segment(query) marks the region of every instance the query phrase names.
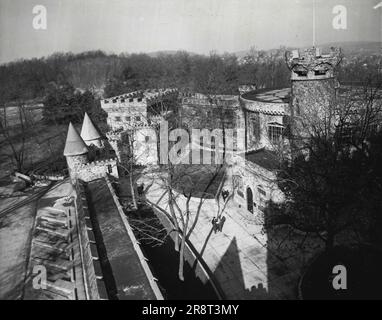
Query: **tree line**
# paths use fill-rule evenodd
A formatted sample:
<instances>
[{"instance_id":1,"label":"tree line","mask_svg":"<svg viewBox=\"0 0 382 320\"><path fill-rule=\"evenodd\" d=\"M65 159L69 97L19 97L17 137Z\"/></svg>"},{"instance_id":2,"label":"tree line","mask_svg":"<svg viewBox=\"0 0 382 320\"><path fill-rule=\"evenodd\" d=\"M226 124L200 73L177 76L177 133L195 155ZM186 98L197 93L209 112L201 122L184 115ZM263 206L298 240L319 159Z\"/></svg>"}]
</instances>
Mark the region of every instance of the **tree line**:
<instances>
[{"instance_id":1,"label":"tree line","mask_svg":"<svg viewBox=\"0 0 382 320\"><path fill-rule=\"evenodd\" d=\"M128 90L133 90L152 87L176 87L193 91L208 90L213 91L217 87L221 90L220 94L236 94L239 85L255 85L262 88L269 88L285 86L289 86L289 71L285 65L284 56L286 48L266 51L253 48L243 56L239 58L234 54L219 54L212 52L208 55L199 55L181 51L173 53L159 53L154 55L142 54L107 54L101 51L91 51L78 54L68 53L56 53L50 56L37 59L22 60L0 65L0 98L3 103L20 99L27 100L45 96L49 87L53 83L60 85L67 83L78 89L96 91L105 88L106 96ZM339 71L339 80L346 82L357 79L376 71L375 66L377 62L375 56L354 57L347 56Z\"/></svg>"},{"instance_id":2,"label":"tree line","mask_svg":"<svg viewBox=\"0 0 382 320\"><path fill-rule=\"evenodd\" d=\"M149 88L177 87L181 90L211 94L239 94L238 89L240 85L250 85L256 88L272 88L289 86L290 73L284 59L286 48L281 48L274 50L257 50L253 47L243 56L239 58L234 54L219 54L212 52L208 55L200 55L182 51L171 53L143 54L107 54L101 51L91 51L78 54L68 53L56 53L50 56L37 59L20 60L6 64L0 65L0 104L6 104L13 101L24 101L39 98L45 98L44 104L52 110L46 112L47 120L51 122L51 116L58 114L56 121L67 120L62 115L71 111L72 115L67 114L70 119L76 121L76 112L85 106L78 106L78 99L82 103L89 101L86 111L94 108L95 101L101 97L110 97L131 91ZM352 82L363 81L377 72L381 69L375 67L378 62L376 56L354 57L348 55L340 67L338 73L340 82ZM101 112L98 105L97 114ZM59 110L61 105L65 111Z\"/></svg>"}]
</instances>

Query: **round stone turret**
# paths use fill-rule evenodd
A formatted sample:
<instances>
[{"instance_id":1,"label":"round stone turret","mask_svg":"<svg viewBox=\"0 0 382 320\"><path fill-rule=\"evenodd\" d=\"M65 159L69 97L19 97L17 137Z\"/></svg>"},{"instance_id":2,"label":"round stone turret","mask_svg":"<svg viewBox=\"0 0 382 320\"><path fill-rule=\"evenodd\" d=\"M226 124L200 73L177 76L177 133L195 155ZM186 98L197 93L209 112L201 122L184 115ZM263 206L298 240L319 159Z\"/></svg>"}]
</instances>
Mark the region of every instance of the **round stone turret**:
<instances>
[{"instance_id":1,"label":"round stone turret","mask_svg":"<svg viewBox=\"0 0 382 320\"><path fill-rule=\"evenodd\" d=\"M74 178L75 174L75 170L77 166L88 163L88 149L85 143L71 122L69 125L67 137L64 151L64 155L66 158L70 176Z\"/></svg>"},{"instance_id":2,"label":"round stone turret","mask_svg":"<svg viewBox=\"0 0 382 320\"><path fill-rule=\"evenodd\" d=\"M335 71L342 59L341 49L337 48L331 48L329 52L323 55L318 48L313 47L300 52L296 50L286 53L286 62L291 72L291 91L290 112L293 124L293 135L300 136L307 136L328 126L336 101L336 90L338 87Z\"/></svg>"}]
</instances>

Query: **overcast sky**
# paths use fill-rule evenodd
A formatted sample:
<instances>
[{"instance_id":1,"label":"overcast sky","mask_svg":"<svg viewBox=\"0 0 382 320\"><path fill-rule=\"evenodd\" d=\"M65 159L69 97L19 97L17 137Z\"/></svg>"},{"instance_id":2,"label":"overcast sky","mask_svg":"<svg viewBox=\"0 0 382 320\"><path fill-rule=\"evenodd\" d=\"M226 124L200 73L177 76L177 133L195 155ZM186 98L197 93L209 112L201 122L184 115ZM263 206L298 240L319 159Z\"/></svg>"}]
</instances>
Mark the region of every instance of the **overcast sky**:
<instances>
[{"instance_id":1,"label":"overcast sky","mask_svg":"<svg viewBox=\"0 0 382 320\"><path fill-rule=\"evenodd\" d=\"M282 45L289 46L304 46L312 44L312 0L0 0L0 63L22 58L39 57L48 55L54 52L77 52L99 49L109 52L151 52L161 50L184 50L200 53L208 53L212 50L234 52L248 49L253 45L260 49L276 48ZM316 36L318 44L336 41L381 41L381 19L382 8L373 9L381 0L316 0ZM335 30L332 26L333 15L332 10L335 5L346 5L348 18L346 30ZM32 25L33 15L32 10L35 5L44 5L47 10L47 30L35 30Z\"/></svg>"}]
</instances>

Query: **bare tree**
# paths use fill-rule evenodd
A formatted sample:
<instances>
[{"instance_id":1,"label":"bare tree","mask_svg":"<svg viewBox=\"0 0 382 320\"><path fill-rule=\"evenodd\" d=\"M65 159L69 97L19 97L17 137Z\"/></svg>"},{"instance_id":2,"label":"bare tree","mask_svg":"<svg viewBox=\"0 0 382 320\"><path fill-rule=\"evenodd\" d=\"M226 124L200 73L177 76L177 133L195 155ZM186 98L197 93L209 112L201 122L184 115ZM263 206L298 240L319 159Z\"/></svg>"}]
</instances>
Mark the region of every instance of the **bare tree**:
<instances>
[{"instance_id":1,"label":"bare tree","mask_svg":"<svg viewBox=\"0 0 382 320\"><path fill-rule=\"evenodd\" d=\"M174 163L162 164L150 168L146 168L146 172L140 172L134 164L141 155L138 154L139 150L135 148L134 128L132 128L129 137L129 144L131 157L128 164L123 164L130 176L130 188L134 194L137 181L144 175L145 181L149 181L144 192L149 196L150 188L154 185L162 190L163 193L160 199L165 199L169 210L169 215L172 225L172 230L168 230L174 233L175 250L179 252L179 266L178 275L180 280L184 281L184 272L185 246L197 224L201 213L203 209L203 205L207 199L215 199L215 204L216 216L221 215L227 202L221 207L218 196L219 192L217 187L225 172L225 166L221 164L217 165L187 165ZM149 107L148 114L146 121L151 124L155 131L158 143L157 147L158 155L158 159L160 159L159 151L160 147L160 121L166 120L168 123L168 131L177 128L184 128L184 119L181 119L177 109L178 106L172 104L171 101L161 100L155 106ZM157 243L161 243L168 234L158 233L156 229L148 228L144 225L139 225L136 230L144 228L147 237L156 239ZM219 124L225 128L223 111L223 107L216 103L216 96L206 96L210 101L215 101L214 104L219 110ZM152 180L148 179L151 174Z\"/></svg>"},{"instance_id":2,"label":"bare tree","mask_svg":"<svg viewBox=\"0 0 382 320\"><path fill-rule=\"evenodd\" d=\"M378 133L381 129L382 109L380 88L366 86L351 89L336 102L320 121L314 121L310 118L303 135L293 136L297 141L298 152L291 161L285 161L278 172L278 185L286 197L285 203L278 205L271 204L268 213L272 214L272 219L268 218L268 224L286 223L299 230L314 234L324 241L327 251L333 247L338 234L345 231L355 231L358 237L362 231L371 227L376 218L376 214L379 201L375 201L375 194L382 191L379 172L375 164L375 159L379 157L378 151L382 141L378 140ZM374 205L369 205L372 200Z\"/></svg>"},{"instance_id":3,"label":"bare tree","mask_svg":"<svg viewBox=\"0 0 382 320\"><path fill-rule=\"evenodd\" d=\"M197 224L205 202L208 199L214 199L218 202L218 191L217 186L222 178L224 171L223 165L214 166L170 164L163 168L161 174L157 181L164 192L162 196L167 196L167 202L169 209L172 223L174 228L175 236L175 248L179 253L179 264L178 275L180 280L184 281L184 276L183 272L184 268L185 246ZM217 215L219 214L220 208L217 204ZM180 244L179 237L181 238Z\"/></svg>"},{"instance_id":4,"label":"bare tree","mask_svg":"<svg viewBox=\"0 0 382 320\"><path fill-rule=\"evenodd\" d=\"M28 137L32 126L32 122L23 103L19 102L16 108L17 108L18 124L9 124L9 116L7 113L7 108L4 104L2 108L2 113L0 117L0 133L3 137L5 142L9 147L11 151L10 157L15 165L17 171L24 172L26 145L26 140Z\"/></svg>"},{"instance_id":5,"label":"bare tree","mask_svg":"<svg viewBox=\"0 0 382 320\"><path fill-rule=\"evenodd\" d=\"M128 156L123 163L119 163L119 165L128 175L133 207L136 211L138 207L136 192L137 186L137 180L139 179L142 168L143 167L137 164L141 162L143 163L148 154L153 151L155 147L157 151L157 158L160 159L160 123L164 120L169 120L171 128L175 127L178 122L177 116L174 112L174 106L169 101L165 101L162 99L155 104L155 106L150 106L147 111L147 115L140 113L140 117L150 126L154 129L156 140L156 146L145 144L145 150L139 150L140 143L137 138L136 133L137 129L133 126L129 126L126 131L126 140L128 152Z\"/></svg>"}]
</instances>

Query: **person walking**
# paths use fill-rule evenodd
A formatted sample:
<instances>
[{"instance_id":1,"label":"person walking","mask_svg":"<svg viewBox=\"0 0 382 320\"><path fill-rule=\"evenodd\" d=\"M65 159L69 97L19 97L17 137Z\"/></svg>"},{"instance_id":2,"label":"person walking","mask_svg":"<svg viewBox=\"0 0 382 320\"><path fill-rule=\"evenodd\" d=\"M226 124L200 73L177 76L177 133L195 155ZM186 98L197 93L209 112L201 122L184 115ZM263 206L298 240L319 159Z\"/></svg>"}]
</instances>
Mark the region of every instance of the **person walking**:
<instances>
[{"instance_id":1,"label":"person walking","mask_svg":"<svg viewBox=\"0 0 382 320\"><path fill-rule=\"evenodd\" d=\"M212 229L214 233L216 233L218 228L217 218L215 217L213 217L211 223L212 221Z\"/></svg>"},{"instance_id":2,"label":"person walking","mask_svg":"<svg viewBox=\"0 0 382 320\"><path fill-rule=\"evenodd\" d=\"M226 218L224 215L221 219L220 217L220 220L218 224L218 231L222 232L223 226L225 222Z\"/></svg>"}]
</instances>

